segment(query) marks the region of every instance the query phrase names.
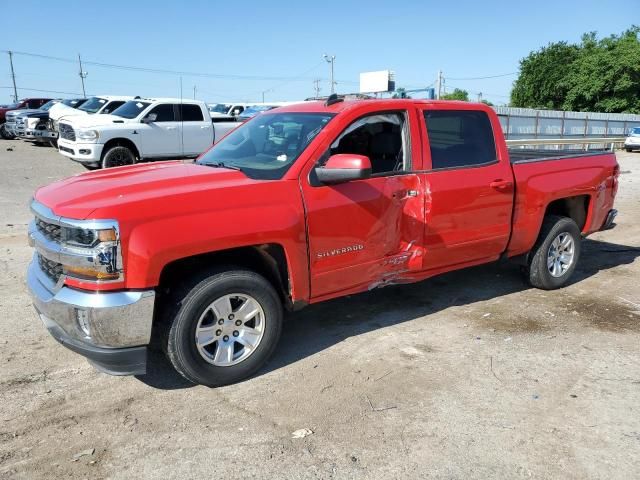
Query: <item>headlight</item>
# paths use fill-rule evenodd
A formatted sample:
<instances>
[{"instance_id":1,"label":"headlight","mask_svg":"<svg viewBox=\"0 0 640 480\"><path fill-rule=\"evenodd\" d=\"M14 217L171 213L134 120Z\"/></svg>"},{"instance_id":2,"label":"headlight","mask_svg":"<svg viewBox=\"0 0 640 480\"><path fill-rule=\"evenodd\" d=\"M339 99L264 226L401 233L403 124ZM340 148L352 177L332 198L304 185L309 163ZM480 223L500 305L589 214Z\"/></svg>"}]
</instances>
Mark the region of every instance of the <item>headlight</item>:
<instances>
[{"instance_id":1,"label":"headlight","mask_svg":"<svg viewBox=\"0 0 640 480\"><path fill-rule=\"evenodd\" d=\"M78 129L76 132L76 137L81 140L92 141L96 141L99 137L99 133L97 130L85 129Z\"/></svg>"},{"instance_id":2,"label":"headlight","mask_svg":"<svg viewBox=\"0 0 640 480\"><path fill-rule=\"evenodd\" d=\"M27 128L31 129L35 129L38 124L40 121L40 119L38 118L27 118L26 121Z\"/></svg>"},{"instance_id":3,"label":"headlight","mask_svg":"<svg viewBox=\"0 0 640 480\"><path fill-rule=\"evenodd\" d=\"M92 229L65 227L63 234L63 242L68 252L82 255L83 260L79 262L63 262L63 271L65 275L79 279L97 281L122 279L120 246L118 240L118 233L115 228L101 229Z\"/></svg>"}]
</instances>

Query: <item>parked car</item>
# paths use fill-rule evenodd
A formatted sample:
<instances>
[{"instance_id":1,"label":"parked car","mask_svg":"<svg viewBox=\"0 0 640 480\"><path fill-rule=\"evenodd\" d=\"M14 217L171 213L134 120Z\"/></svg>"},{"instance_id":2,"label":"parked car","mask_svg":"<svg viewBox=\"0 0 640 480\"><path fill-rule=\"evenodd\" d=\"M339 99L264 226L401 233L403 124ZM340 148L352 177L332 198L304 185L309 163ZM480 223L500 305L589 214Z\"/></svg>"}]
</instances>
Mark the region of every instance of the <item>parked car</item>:
<instances>
[{"instance_id":1,"label":"parked car","mask_svg":"<svg viewBox=\"0 0 640 480\"><path fill-rule=\"evenodd\" d=\"M43 110L48 111L52 106L61 101L61 99L53 99L36 109L21 109L8 111L5 116L5 132L13 138L20 135L17 126L17 119L21 116L29 113L42 111Z\"/></svg>"},{"instance_id":2,"label":"parked car","mask_svg":"<svg viewBox=\"0 0 640 480\"><path fill-rule=\"evenodd\" d=\"M640 149L640 127L635 127L630 130L629 134L625 140L624 146L626 151L629 152Z\"/></svg>"},{"instance_id":3,"label":"parked car","mask_svg":"<svg viewBox=\"0 0 640 480\"><path fill-rule=\"evenodd\" d=\"M208 109L211 117L214 119L217 117L223 117L229 120L235 119L239 115L251 104L241 103L218 103L216 104L209 104Z\"/></svg>"},{"instance_id":4,"label":"parked car","mask_svg":"<svg viewBox=\"0 0 640 480\"><path fill-rule=\"evenodd\" d=\"M131 96L121 96L102 95L91 97L78 108L74 108L70 106L59 104L54 107L50 110L50 121L49 129L58 133L58 123L61 118L70 116L74 116L98 114L106 114L110 113L121 106L126 102L135 98Z\"/></svg>"},{"instance_id":5,"label":"parked car","mask_svg":"<svg viewBox=\"0 0 640 480\"><path fill-rule=\"evenodd\" d=\"M48 143L55 147L57 144L58 132L50 129L50 111L53 106L59 103L68 107L76 109L86 102L87 98L78 98L74 99L57 100L44 105L40 110L26 111L17 115L15 129L16 135L22 139L36 143ZM7 115L8 120L10 114Z\"/></svg>"},{"instance_id":6,"label":"parked car","mask_svg":"<svg viewBox=\"0 0 640 480\"><path fill-rule=\"evenodd\" d=\"M26 277L35 306L49 332L62 344L84 356L104 371L114 374L142 374L146 372L147 350L153 331L176 370L191 382L212 386L234 383L256 372L274 351L282 328L283 311L384 286L418 281L449 271L509 258L521 265L531 286L551 290L567 285L580 259L582 237L613 226L619 169L613 152L585 153L508 150L496 112L483 104L410 100L341 101L331 96L327 102L309 102L265 112L233 131L196 161L138 165L74 176L37 190L31 205L35 217L28 234L35 253Z\"/></svg>"},{"instance_id":7,"label":"parked car","mask_svg":"<svg viewBox=\"0 0 640 480\"><path fill-rule=\"evenodd\" d=\"M221 137L239 124L235 122L213 123L205 103L200 101L181 100L177 98L141 99L128 101L109 115L75 116L61 119L59 123L60 136L58 142L59 152L91 169L128 165L143 160L196 157L211 146L217 137Z\"/></svg>"},{"instance_id":8,"label":"parked car","mask_svg":"<svg viewBox=\"0 0 640 480\"><path fill-rule=\"evenodd\" d=\"M37 109L51 100L51 98L26 98L12 104L0 106L0 137L7 139L15 138L15 136L8 132L5 125L6 117L7 112L22 109Z\"/></svg>"},{"instance_id":9,"label":"parked car","mask_svg":"<svg viewBox=\"0 0 640 480\"><path fill-rule=\"evenodd\" d=\"M292 105L301 102L276 102L274 103L268 103L256 104L248 106L244 109L244 111L237 116L237 121L241 122L245 122L258 115L267 111L284 106Z\"/></svg>"}]
</instances>

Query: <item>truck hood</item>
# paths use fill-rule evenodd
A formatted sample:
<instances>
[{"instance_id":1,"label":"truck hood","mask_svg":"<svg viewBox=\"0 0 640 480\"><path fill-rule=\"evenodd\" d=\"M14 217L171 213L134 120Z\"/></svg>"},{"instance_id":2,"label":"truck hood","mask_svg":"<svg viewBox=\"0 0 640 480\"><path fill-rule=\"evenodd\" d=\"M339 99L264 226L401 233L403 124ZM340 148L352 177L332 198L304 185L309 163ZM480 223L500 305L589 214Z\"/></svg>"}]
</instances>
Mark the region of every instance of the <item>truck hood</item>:
<instances>
[{"instance_id":1,"label":"truck hood","mask_svg":"<svg viewBox=\"0 0 640 480\"><path fill-rule=\"evenodd\" d=\"M127 123L131 123L132 120L110 114L94 114L90 115L78 116L69 119L67 121L75 127L87 128L117 124ZM64 118L62 120L67 120Z\"/></svg>"},{"instance_id":2,"label":"truck hood","mask_svg":"<svg viewBox=\"0 0 640 480\"><path fill-rule=\"evenodd\" d=\"M49 115L52 120L58 120L62 117L71 115L78 116L83 115L81 116L88 115L87 112L73 108L62 103L58 103L53 105L49 111Z\"/></svg>"},{"instance_id":3,"label":"truck hood","mask_svg":"<svg viewBox=\"0 0 640 480\"><path fill-rule=\"evenodd\" d=\"M13 117L24 116L32 113L41 112L41 110L37 109L20 109L18 110L13 110L6 113L6 117L9 118Z\"/></svg>"},{"instance_id":4,"label":"truck hood","mask_svg":"<svg viewBox=\"0 0 640 480\"><path fill-rule=\"evenodd\" d=\"M165 214L177 205L191 205L195 208L224 208L235 198L254 198L250 191L229 194L229 190L242 189L250 190L252 185L266 182L250 179L241 172L222 168L217 168L195 164L191 161L172 161L159 163L141 164L79 174L41 188L35 194L35 199L51 209L56 215L76 219L120 219L125 216L154 214L159 215ZM228 199L228 203L213 201L213 191Z\"/></svg>"}]
</instances>

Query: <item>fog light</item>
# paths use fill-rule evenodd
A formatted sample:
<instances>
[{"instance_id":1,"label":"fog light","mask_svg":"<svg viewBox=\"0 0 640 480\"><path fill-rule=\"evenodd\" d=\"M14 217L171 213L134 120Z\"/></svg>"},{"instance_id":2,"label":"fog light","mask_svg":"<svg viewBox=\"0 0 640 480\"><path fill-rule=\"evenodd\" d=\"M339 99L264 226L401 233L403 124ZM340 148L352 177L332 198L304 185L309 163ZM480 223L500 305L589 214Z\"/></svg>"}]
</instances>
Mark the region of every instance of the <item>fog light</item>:
<instances>
[{"instance_id":1,"label":"fog light","mask_svg":"<svg viewBox=\"0 0 640 480\"><path fill-rule=\"evenodd\" d=\"M89 149L80 149L78 154L87 155L91 154L91 150Z\"/></svg>"},{"instance_id":2,"label":"fog light","mask_svg":"<svg viewBox=\"0 0 640 480\"><path fill-rule=\"evenodd\" d=\"M89 312L85 310L75 309L76 315L76 320L79 327L82 332L88 337L92 336L91 335L89 320Z\"/></svg>"}]
</instances>

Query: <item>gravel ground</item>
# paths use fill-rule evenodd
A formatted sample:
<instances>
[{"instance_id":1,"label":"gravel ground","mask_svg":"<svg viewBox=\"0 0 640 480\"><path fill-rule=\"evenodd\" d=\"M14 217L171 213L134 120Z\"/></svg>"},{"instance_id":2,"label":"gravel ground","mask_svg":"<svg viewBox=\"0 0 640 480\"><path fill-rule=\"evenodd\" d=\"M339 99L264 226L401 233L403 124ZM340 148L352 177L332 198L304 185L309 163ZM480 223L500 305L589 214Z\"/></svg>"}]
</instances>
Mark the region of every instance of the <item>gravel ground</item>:
<instances>
[{"instance_id":1,"label":"gravel ground","mask_svg":"<svg viewBox=\"0 0 640 480\"><path fill-rule=\"evenodd\" d=\"M35 187L84 170L50 149L15 141L0 141L0 381L0 478L35 479L68 478L242 478L424 478L471 479L502 478L623 479L640 478L640 260L640 154L618 154L621 170L618 227L585 240L582 259L571 285L553 293L528 288L515 267L490 265L445 275L414 285L393 287L317 305L292 316L287 324L277 353L260 375L237 385L216 389L191 386L176 375L158 354L149 374L143 377L113 377L95 372L85 360L57 344L46 332L32 308L25 286L25 269L32 253L26 244L27 203ZM299 428L313 431L305 438L291 438Z\"/></svg>"}]
</instances>

